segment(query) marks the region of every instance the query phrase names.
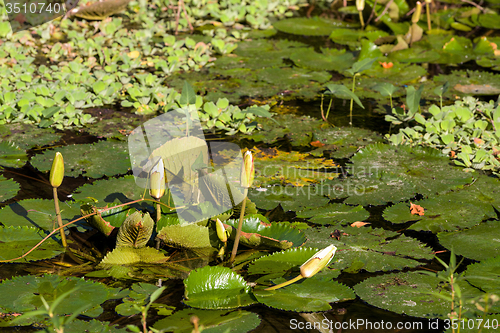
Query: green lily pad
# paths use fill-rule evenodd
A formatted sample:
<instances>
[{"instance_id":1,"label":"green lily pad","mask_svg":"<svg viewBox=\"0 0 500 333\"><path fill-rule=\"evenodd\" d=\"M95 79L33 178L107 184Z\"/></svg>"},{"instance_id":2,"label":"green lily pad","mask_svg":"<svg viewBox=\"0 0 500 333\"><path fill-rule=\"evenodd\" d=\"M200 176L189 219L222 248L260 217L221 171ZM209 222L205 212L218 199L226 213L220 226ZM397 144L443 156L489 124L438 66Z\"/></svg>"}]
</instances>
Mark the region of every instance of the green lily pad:
<instances>
[{"instance_id":1,"label":"green lily pad","mask_svg":"<svg viewBox=\"0 0 500 333\"><path fill-rule=\"evenodd\" d=\"M252 188L249 190L248 197L256 204L258 208L269 210L281 205L285 211L291 210L296 211L311 207L317 207L325 205L329 200L322 192L322 187L318 186L303 186L299 187L287 186L270 186L272 187L260 188Z\"/></svg>"},{"instance_id":2,"label":"green lily pad","mask_svg":"<svg viewBox=\"0 0 500 333\"><path fill-rule=\"evenodd\" d=\"M0 202L3 202L16 196L20 188L20 185L12 179L8 179L0 175Z\"/></svg>"},{"instance_id":3,"label":"green lily pad","mask_svg":"<svg viewBox=\"0 0 500 333\"><path fill-rule=\"evenodd\" d=\"M436 61L440 58L440 54L434 50L429 50L421 48L412 47L411 48L390 53L389 58L392 59L397 60L401 62L416 63L424 63Z\"/></svg>"},{"instance_id":4,"label":"green lily pad","mask_svg":"<svg viewBox=\"0 0 500 333\"><path fill-rule=\"evenodd\" d=\"M440 280L436 277L420 274L417 272L408 272L406 273L393 273L369 278L354 286L355 293L359 296L366 302L377 307L398 313L419 317L435 318L437 317L443 319L447 318L450 311L450 302L434 295L428 293L433 292L450 297L450 289L443 285ZM478 290L462 283L460 285L464 299L477 297L481 294ZM473 307L464 302L464 311Z\"/></svg>"},{"instance_id":5,"label":"green lily pad","mask_svg":"<svg viewBox=\"0 0 500 333\"><path fill-rule=\"evenodd\" d=\"M439 233L438 236L440 244L449 249L453 249L457 255L461 255L467 258L478 260L485 260L489 258L497 256L500 250L500 241L497 236L500 232L500 220L494 220L486 222L467 230Z\"/></svg>"},{"instance_id":6,"label":"green lily pad","mask_svg":"<svg viewBox=\"0 0 500 333\"><path fill-rule=\"evenodd\" d=\"M361 206L349 206L344 204L334 203L323 207L308 209L297 213L297 217L309 218L309 221L318 224L349 224L358 221L362 221L368 218L371 215Z\"/></svg>"},{"instance_id":7,"label":"green lily pad","mask_svg":"<svg viewBox=\"0 0 500 333\"><path fill-rule=\"evenodd\" d=\"M455 93L459 95L469 94L470 95L497 95L500 91L500 75L492 73L468 70L466 71L463 70L459 71L454 71L448 75L439 75L434 77L434 82L442 84L449 82L449 86L453 88Z\"/></svg>"},{"instance_id":8,"label":"green lily pad","mask_svg":"<svg viewBox=\"0 0 500 333\"><path fill-rule=\"evenodd\" d=\"M297 247L305 244L306 238L303 233L298 230L293 228L287 223L271 223L271 224L264 222L258 217L250 217L243 220L240 242L242 244L249 247L256 248L287 249L291 247ZM229 226L232 227L230 237L234 240L236 235L236 231L240 220L234 219L224 222L225 226Z\"/></svg>"},{"instance_id":9,"label":"green lily pad","mask_svg":"<svg viewBox=\"0 0 500 333\"><path fill-rule=\"evenodd\" d=\"M54 204L54 200L36 199L25 199L9 205L0 209L0 222L7 226L25 226L41 228L46 231L52 231L57 224ZM65 224L81 216L76 204L70 206L68 202L60 202L60 207L63 224Z\"/></svg>"},{"instance_id":10,"label":"green lily pad","mask_svg":"<svg viewBox=\"0 0 500 333\"><path fill-rule=\"evenodd\" d=\"M297 35L314 36L326 36L331 34L336 27L332 22L315 17L311 19L305 18L291 18L274 22L273 27L277 30L283 32Z\"/></svg>"},{"instance_id":11,"label":"green lily pad","mask_svg":"<svg viewBox=\"0 0 500 333\"><path fill-rule=\"evenodd\" d=\"M227 267L215 267L205 266L205 267L192 271L184 281L185 289L185 304L191 307L209 309L228 309L246 306L256 303L252 296L249 294L250 288L242 277Z\"/></svg>"},{"instance_id":12,"label":"green lily pad","mask_svg":"<svg viewBox=\"0 0 500 333\"><path fill-rule=\"evenodd\" d=\"M122 316L130 316L142 312L136 307L147 305L153 293L161 294L157 296L161 296L162 291L159 291L159 287L155 285L147 283L135 283L131 286L131 290L128 296L122 300L123 302L115 307L115 312ZM153 303L153 307L159 303Z\"/></svg>"},{"instance_id":13,"label":"green lily pad","mask_svg":"<svg viewBox=\"0 0 500 333\"><path fill-rule=\"evenodd\" d=\"M199 325L203 325L205 332L212 333L221 333L229 331L236 333L245 333L255 328L259 325L261 320L257 314L250 312L241 310L230 312L217 310L184 309L173 314L173 315L158 321L153 325L153 328L175 333L191 333L193 329L191 318L195 315L199 320Z\"/></svg>"},{"instance_id":14,"label":"green lily pad","mask_svg":"<svg viewBox=\"0 0 500 333\"><path fill-rule=\"evenodd\" d=\"M125 328L118 328L117 326L113 326L109 323L97 320L86 321L82 320L76 320L64 325L65 330L72 332L85 332L85 331L89 332L110 333L125 333L130 332ZM41 332L46 332L45 330Z\"/></svg>"},{"instance_id":15,"label":"green lily pad","mask_svg":"<svg viewBox=\"0 0 500 333\"><path fill-rule=\"evenodd\" d=\"M17 168L21 167L25 164L28 159L26 152L13 143L8 141L0 142L0 165L7 167L12 167Z\"/></svg>"},{"instance_id":16,"label":"green lily pad","mask_svg":"<svg viewBox=\"0 0 500 333\"><path fill-rule=\"evenodd\" d=\"M490 258L479 263L475 263L471 265L467 266L467 269L464 275L468 282L474 286L488 293L497 295L500 294L500 287L498 281L500 278L500 256L495 256L497 257Z\"/></svg>"},{"instance_id":17,"label":"green lily pad","mask_svg":"<svg viewBox=\"0 0 500 333\"><path fill-rule=\"evenodd\" d=\"M86 184L77 188L72 198L79 202L87 202L89 196L97 200L99 205L104 205L108 203L119 202L124 203L139 199L140 199L145 192L148 196L148 192L136 185L134 176L130 175L118 178L112 178L105 180L99 180L95 181L91 184Z\"/></svg>"},{"instance_id":18,"label":"green lily pad","mask_svg":"<svg viewBox=\"0 0 500 333\"><path fill-rule=\"evenodd\" d=\"M0 227L0 260L5 260L17 258L25 254L41 241L46 235L37 228L24 226L22 227ZM64 249L60 243L59 234L58 233L45 241L42 245L33 251L27 256L21 259L16 260L16 262L20 262L47 259L51 258L64 252Z\"/></svg>"},{"instance_id":19,"label":"green lily pad","mask_svg":"<svg viewBox=\"0 0 500 333\"><path fill-rule=\"evenodd\" d=\"M43 296L50 305L58 296L75 288L79 288L72 292L70 296L65 298L53 312L57 315L72 314L84 305L88 305L88 308L82 313L87 316L96 317L102 313L102 308L99 306L108 299L113 297L116 292L113 288L109 288L99 282L87 281L81 278L60 276L56 275L46 275L41 277L37 277L31 275L16 277L11 280L4 280L0 285L0 302L2 308L7 311L16 312L25 312L43 308L43 304L40 296Z\"/></svg>"},{"instance_id":20,"label":"green lily pad","mask_svg":"<svg viewBox=\"0 0 500 333\"><path fill-rule=\"evenodd\" d=\"M169 225L162 228L157 237L170 246L178 248L204 248L211 247L218 244L218 238L214 231L206 227L195 224L184 225L186 226L176 225Z\"/></svg>"},{"instance_id":21,"label":"green lily pad","mask_svg":"<svg viewBox=\"0 0 500 333\"><path fill-rule=\"evenodd\" d=\"M0 138L4 141L14 142L21 148L26 150L37 146L40 147L51 144L60 140L62 134L56 134L53 129L43 129L37 126L30 124L18 123L4 124L0 130Z\"/></svg>"},{"instance_id":22,"label":"green lily pad","mask_svg":"<svg viewBox=\"0 0 500 333\"><path fill-rule=\"evenodd\" d=\"M128 134L138 126L141 124L141 120L138 116L123 112L119 112L115 110L98 108L100 109L87 109L86 112L91 114L100 120L86 127L85 131L97 137L114 138L126 140Z\"/></svg>"},{"instance_id":23,"label":"green lily pad","mask_svg":"<svg viewBox=\"0 0 500 333\"><path fill-rule=\"evenodd\" d=\"M354 55L350 52L345 52L345 50L327 49L323 49L323 54L317 53L311 48L301 48L290 55L290 59L298 66L314 70L319 70L336 71L340 72L350 68L355 61Z\"/></svg>"},{"instance_id":24,"label":"green lily pad","mask_svg":"<svg viewBox=\"0 0 500 333\"><path fill-rule=\"evenodd\" d=\"M323 180L336 178L339 174L328 170L338 166L332 161L321 158L312 158L308 153L290 152L285 152L274 149L260 150L254 147L254 160L256 173L253 185L258 186L278 184L288 184L296 186L304 186L313 183L318 183Z\"/></svg>"},{"instance_id":25,"label":"green lily pad","mask_svg":"<svg viewBox=\"0 0 500 333\"><path fill-rule=\"evenodd\" d=\"M111 265L125 265L150 264L163 264L167 262L169 258L165 256L162 252L150 247L137 248L129 247L120 247L116 248L105 256L99 265L100 268L107 268Z\"/></svg>"},{"instance_id":26,"label":"green lily pad","mask_svg":"<svg viewBox=\"0 0 500 333\"><path fill-rule=\"evenodd\" d=\"M463 172L463 169L451 166L448 157L443 155L439 150L428 148L414 148L407 146L400 146L396 147L380 144L373 144L361 150L351 159L353 174L358 177L368 177L379 174L384 170L388 170L395 175L400 175L400 180L406 183L410 183L414 185L417 192L426 197L458 188L471 182L472 178Z\"/></svg>"},{"instance_id":27,"label":"green lily pad","mask_svg":"<svg viewBox=\"0 0 500 333\"><path fill-rule=\"evenodd\" d=\"M261 80L284 89L301 88L311 84L311 81L315 81L319 83L325 83L331 79L331 75L325 71L312 71L301 68L265 68L255 73L258 80Z\"/></svg>"},{"instance_id":28,"label":"green lily pad","mask_svg":"<svg viewBox=\"0 0 500 333\"><path fill-rule=\"evenodd\" d=\"M109 176L123 174L127 173L131 166L129 158L127 142L100 141L94 144L83 144L66 146L57 149L63 156L65 164L65 175L68 176L76 177L82 174L91 178L99 178L105 175ZM51 167L55 152L50 150L38 155L34 156L31 161L32 165L41 171L49 171Z\"/></svg>"},{"instance_id":29,"label":"green lily pad","mask_svg":"<svg viewBox=\"0 0 500 333\"><path fill-rule=\"evenodd\" d=\"M410 211L410 203L400 203L385 209L383 215L385 219L393 223L405 223L411 221L416 222L408 228L414 230L425 230L434 232L449 231L460 229L470 228L479 223L484 219L492 216L488 216L485 207L474 200L470 200L460 192L456 193L452 193L420 201L412 202L426 209L423 216L413 215Z\"/></svg>"},{"instance_id":30,"label":"green lily pad","mask_svg":"<svg viewBox=\"0 0 500 333\"><path fill-rule=\"evenodd\" d=\"M147 212L144 215L137 211L132 214L128 216L121 226L118 232L116 246L119 247L128 247L141 248L145 246L148 242L151 237L154 227L155 223Z\"/></svg>"},{"instance_id":31,"label":"green lily pad","mask_svg":"<svg viewBox=\"0 0 500 333\"><path fill-rule=\"evenodd\" d=\"M366 227L361 228L332 226L333 227L310 228L305 230L304 232L308 240L307 245L319 248L324 248L332 244L338 248L334 258L335 263L332 267L337 268L337 264L344 272L355 273L362 269L370 272L395 270L407 267L416 267L422 264L416 260L424 259L429 260L433 258L433 253L432 249L412 238L391 231Z\"/></svg>"},{"instance_id":32,"label":"green lily pad","mask_svg":"<svg viewBox=\"0 0 500 333\"><path fill-rule=\"evenodd\" d=\"M259 302L271 307L286 311L305 312L314 312L327 311L331 309L330 303L340 302L354 299L355 295L352 289L335 281L328 279L315 276L276 290L268 291L261 289L254 289L253 293ZM281 278L274 282L279 283L286 281Z\"/></svg>"}]
</instances>

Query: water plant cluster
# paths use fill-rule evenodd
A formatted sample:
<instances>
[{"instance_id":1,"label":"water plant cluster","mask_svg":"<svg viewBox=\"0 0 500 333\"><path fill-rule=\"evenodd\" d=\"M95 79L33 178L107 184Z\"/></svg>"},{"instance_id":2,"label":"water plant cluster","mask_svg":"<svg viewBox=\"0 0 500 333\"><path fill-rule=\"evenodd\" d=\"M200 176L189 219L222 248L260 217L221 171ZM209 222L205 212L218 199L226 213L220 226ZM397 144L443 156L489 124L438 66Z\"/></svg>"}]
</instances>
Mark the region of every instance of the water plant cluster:
<instances>
[{"instance_id":1,"label":"water plant cluster","mask_svg":"<svg viewBox=\"0 0 500 333\"><path fill-rule=\"evenodd\" d=\"M358 1L356 6L345 6L329 1L179 1L176 6L167 1L131 1L103 12L83 7L69 19L59 20L13 34L5 21L0 23L0 86L0 167L0 260L4 266L22 269L23 274L5 273L0 284L1 327L28 326L50 331L157 332L226 331L247 332L267 323L263 310L312 325L326 318L333 323L346 321L357 298L370 305L370 311L388 310L425 327L434 319L446 331L496 332L500 318L498 242L500 191L498 151L500 116L497 105L470 96L499 94L495 28L500 28L493 3L485 7L454 4L448 8L417 4L411 16L409 2ZM171 191L164 183L180 178L194 179L208 171L207 143L192 136L167 141L152 154L166 164L145 171L153 185L149 190L137 186L128 151L127 136L148 118L174 109L197 117L206 131L237 140L248 149L242 157L241 173L227 184L213 175ZM392 130L385 138L378 132L354 126L361 111L372 116L367 98L375 99ZM317 101L316 117L283 112L282 102L295 97ZM62 130L79 128L92 135L93 142L66 145ZM40 177L35 198L23 199L30 186L16 174L28 170ZM292 17L303 7L331 17ZM230 167L234 153L220 149L216 157ZM472 61L475 69L453 71L452 66ZM293 36L305 35L322 41L319 47ZM187 150L174 160L170 152L178 147ZM193 26L197 34L179 37L178 32L189 32ZM346 307L348 316L333 311ZM466 259L467 265L457 261L456 254ZM213 214L220 206L232 208ZM368 275L353 281L345 277ZM205 201L198 200L203 187Z\"/></svg>"}]
</instances>

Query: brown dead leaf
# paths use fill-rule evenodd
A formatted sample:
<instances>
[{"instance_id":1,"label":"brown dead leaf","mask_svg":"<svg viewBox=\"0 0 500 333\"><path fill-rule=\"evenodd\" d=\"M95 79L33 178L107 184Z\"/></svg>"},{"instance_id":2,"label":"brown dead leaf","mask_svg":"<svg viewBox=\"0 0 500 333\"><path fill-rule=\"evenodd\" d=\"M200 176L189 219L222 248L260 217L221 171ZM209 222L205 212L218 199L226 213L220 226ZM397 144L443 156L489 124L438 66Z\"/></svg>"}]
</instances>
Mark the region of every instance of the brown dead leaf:
<instances>
[{"instance_id":1,"label":"brown dead leaf","mask_svg":"<svg viewBox=\"0 0 500 333\"><path fill-rule=\"evenodd\" d=\"M424 214L424 208L418 205L414 204L410 202L410 211L412 215L416 215L423 216Z\"/></svg>"},{"instance_id":2,"label":"brown dead leaf","mask_svg":"<svg viewBox=\"0 0 500 333\"><path fill-rule=\"evenodd\" d=\"M358 221L353 223L349 226L353 227L357 227L359 228L365 225L369 224L371 223Z\"/></svg>"},{"instance_id":3,"label":"brown dead leaf","mask_svg":"<svg viewBox=\"0 0 500 333\"><path fill-rule=\"evenodd\" d=\"M310 143L311 146L316 147L321 147L325 146L325 144L320 142L319 140L315 141L314 141Z\"/></svg>"}]
</instances>

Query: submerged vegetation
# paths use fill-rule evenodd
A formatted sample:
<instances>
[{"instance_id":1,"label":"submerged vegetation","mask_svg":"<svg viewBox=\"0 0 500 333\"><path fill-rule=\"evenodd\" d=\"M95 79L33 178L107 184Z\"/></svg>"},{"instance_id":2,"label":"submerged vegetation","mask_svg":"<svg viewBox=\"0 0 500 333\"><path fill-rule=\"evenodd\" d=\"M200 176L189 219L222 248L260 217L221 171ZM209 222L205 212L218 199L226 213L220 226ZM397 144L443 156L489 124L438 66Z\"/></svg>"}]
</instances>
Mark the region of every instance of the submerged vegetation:
<instances>
[{"instance_id":1,"label":"submerged vegetation","mask_svg":"<svg viewBox=\"0 0 500 333\"><path fill-rule=\"evenodd\" d=\"M500 230L500 108L495 100L500 91L499 15L495 1L478 4L468 1L348 1L262 0L106 1L93 4L84 1L67 16L34 27L28 16L9 20L6 1L1 5L0 48L0 327L51 332L183 332L218 331L245 332L273 325L278 332L292 330L292 321L315 327L326 318L333 324L365 317L355 311L363 300L371 312L386 309L387 322L406 321L415 328L451 332L496 332L499 326ZM268 312L287 319L270 325ZM292 105L310 105L306 113Z\"/></svg>"}]
</instances>

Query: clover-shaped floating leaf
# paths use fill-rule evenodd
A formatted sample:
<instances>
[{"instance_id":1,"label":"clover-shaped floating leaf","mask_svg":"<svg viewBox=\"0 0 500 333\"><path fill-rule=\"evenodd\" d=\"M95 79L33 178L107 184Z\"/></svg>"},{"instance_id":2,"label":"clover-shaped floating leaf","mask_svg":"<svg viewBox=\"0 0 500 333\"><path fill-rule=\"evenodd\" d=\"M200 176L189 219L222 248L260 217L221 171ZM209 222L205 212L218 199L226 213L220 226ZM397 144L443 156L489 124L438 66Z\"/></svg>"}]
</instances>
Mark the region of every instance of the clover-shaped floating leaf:
<instances>
[{"instance_id":1,"label":"clover-shaped floating leaf","mask_svg":"<svg viewBox=\"0 0 500 333\"><path fill-rule=\"evenodd\" d=\"M321 277L314 276L280 289L269 291L254 288L253 293L259 302L271 307L286 311L307 312L312 312L327 311L331 309L329 303L340 302L354 299L356 297L354 291L350 288L335 281ZM280 283L286 280L281 278L273 282Z\"/></svg>"},{"instance_id":2,"label":"clover-shaped floating leaf","mask_svg":"<svg viewBox=\"0 0 500 333\"><path fill-rule=\"evenodd\" d=\"M0 222L7 226L27 226L40 228L47 231L52 231L55 225L57 225L53 200L39 199L25 199L9 205L0 209ZM67 202L61 202L60 206L63 223L64 224L79 217L80 213L76 205L71 205Z\"/></svg>"},{"instance_id":3,"label":"clover-shaped floating leaf","mask_svg":"<svg viewBox=\"0 0 500 333\"><path fill-rule=\"evenodd\" d=\"M90 281L75 277L65 277L54 275L47 275L40 277L28 275L26 276L16 277L11 280L4 280L0 285L0 303L3 310L14 312L25 312L43 308L43 304L40 296L44 297L46 301L50 304L60 295L75 288L78 288L71 295L63 300L55 310L55 315L71 314L86 304L90 307L82 314L92 317L99 316L102 312L101 304L108 299L113 298L117 292L114 288L110 288L101 283Z\"/></svg>"},{"instance_id":4,"label":"clover-shaped floating leaf","mask_svg":"<svg viewBox=\"0 0 500 333\"><path fill-rule=\"evenodd\" d=\"M12 167L17 168L21 167L25 164L28 159L26 152L13 143L8 141L0 142L0 165L7 167Z\"/></svg>"},{"instance_id":5,"label":"clover-shaped floating leaf","mask_svg":"<svg viewBox=\"0 0 500 333\"><path fill-rule=\"evenodd\" d=\"M64 156L65 166L65 175L76 177L82 174L91 178L99 178L105 175L109 176L114 175L125 174L131 168L128 151L128 147L126 142L105 141L100 141L94 144L83 144L66 146L56 149ZM55 151L49 150L42 154L34 156L31 161L32 165L41 171L47 171L51 168L54 152Z\"/></svg>"},{"instance_id":6,"label":"clover-shaped floating leaf","mask_svg":"<svg viewBox=\"0 0 500 333\"><path fill-rule=\"evenodd\" d=\"M269 210L275 208L280 204L285 211L291 210L293 211L297 211L312 207L322 206L328 203L329 199L322 192L322 187L318 186L304 186L300 187L286 186L270 186L272 187L258 188L252 188L249 190L248 197L256 204L258 208Z\"/></svg>"},{"instance_id":7,"label":"clover-shaped floating leaf","mask_svg":"<svg viewBox=\"0 0 500 333\"><path fill-rule=\"evenodd\" d=\"M242 277L227 267L215 267L205 266L205 267L192 271L184 281L185 289L185 304L191 307L209 309L228 309L246 306L256 303L252 296L249 294L250 288Z\"/></svg>"},{"instance_id":8,"label":"clover-shaped floating leaf","mask_svg":"<svg viewBox=\"0 0 500 333\"><path fill-rule=\"evenodd\" d=\"M331 225L342 223L342 224L351 223L367 219L371 215L361 206L351 206L338 203L334 203L326 206L304 210L297 213L297 217L310 218L309 221L318 224L333 224Z\"/></svg>"},{"instance_id":9,"label":"clover-shaped floating leaf","mask_svg":"<svg viewBox=\"0 0 500 333\"><path fill-rule=\"evenodd\" d=\"M359 228L353 227L331 227L322 227L318 229L313 228L307 229L304 232L308 240L307 245L319 248L323 248L333 243L338 248L334 258L335 262L335 268L339 268L346 272L355 273L362 269L370 272L395 270L407 267L415 267L422 264L416 260L424 259L429 260L433 257L432 249L412 238L391 231L380 229L374 229L370 227Z\"/></svg>"},{"instance_id":10,"label":"clover-shaped floating leaf","mask_svg":"<svg viewBox=\"0 0 500 333\"><path fill-rule=\"evenodd\" d=\"M400 175L401 181L412 184L417 192L427 197L431 195L439 194L462 186L471 182L472 178L463 172L463 169L451 166L448 157L443 155L439 150L428 148L413 148L409 146L402 146L394 147L382 144L373 144L362 149L351 159L352 163L352 169L355 176L362 177L378 175L383 171L387 170L396 175Z\"/></svg>"},{"instance_id":11,"label":"clover-shaped floating leaf","mask_svg":"<svg viewBox=\"0 0 500 333\"><path fill-rule=\"evenodd\" d=\"M355 293L359 296L366 302L374 306L391 311L412 316L434 318L438 317L443 319L447 318L450 311L450 302L430 293L434 292L442 295L450 297L450 289L442 285L442 281L436 277L420 274L417 272L408 272L404 273L393 273L369 278L354 286ZM483 293L465 283L460 283L460 288L465 299L471 299L479 296ZM462 310L472 309L473 305L464 301L464 307Z\"/></svg>"},{"instance_id":12,"label":"clover-shaped floating leaf","mask_svg":"<svg viewBox=\"0 0 500 333\"><path fill-rule=\"evenodd\" d=\"M500 243L498 240L498 236L500 232L500 220L495 220L491 221L488 221L470 229L451 232L443 232L438 234L439 243L448 249L453 249L457 255L461 255L467 258L480 261L497 256L500 251Z\"/></svg>"},{"instance_id":13,"label":"clover-shaped floating leaf","mask_svg":"<svg viewBox=\"0 0 500 333\"><path fill-rule=\"evenodd\" d=\"M291 247L298 247L305 243L306 239L303 233L298 230L293 228L287 223L267 223L258 217L246 217L243 221L240 243L246 246L256 248L287 249ZM236 219L230 219L225 222L224 225L232 227L231 231L230 238L234 240L239 221Z\"/></svg>"},{"instance_id":14,"label":"clover-shaped floating leaf","mask_svg":"<svg viewBox=\"0 0 500 333\"><path fill-rule=\"evenodd\" d=\"M11 198L15 197L20 188L20 185L12 179L8 179L0 175L0 202L3 202Z\"/></svg>"},{"instance_id":15,"label":"clover-shaped floating leaf","mask_svg":"<svg viewBox=\"0 0 500 333\"><path fill-rule=\"evenodd\" d=\"M165 331L177 333L191 333L193 329L193 325L191 319L194 315L198 318L200 327L202 325L207 332L218 330L216 332L245 333L251 331L259 325L261 320L257 314L251 312L239 310L230 312L222 310L204 310L191 308L179 311L168 317L157 321L153 326L153 328Z\"/></svg>"},{"instance_id":16,"label":"clover-shaped floating leaf","mask_svg":"<svg viewBox=\"0 0 500 333\"><path fill-rule=\"evenodd\" d=\"M132 215L128 216L121 226L118 233L117 238L116 247L129 247L140 248L145 246L151 237L154 227L154 222L147 211L144 215L136 210Z\"/></svg>"},{"instance_id":17,"label":"clover-shaped floating leaf","mask_svg":"<svg viewBox=\"0 0 500 333\"><path fill-rule=\"evenodd\" d=\"M42 240L46 235L37 228L23 226L25 227L0 227L0 260L6 260L16 258L26 253ZM59 240L57 235L55 235L51 238L47 239L43 244L24 258L16 260L19 262L47 259L51 258L64 252L64 249L55 239Z\"/></svg>"}]
</instances>

